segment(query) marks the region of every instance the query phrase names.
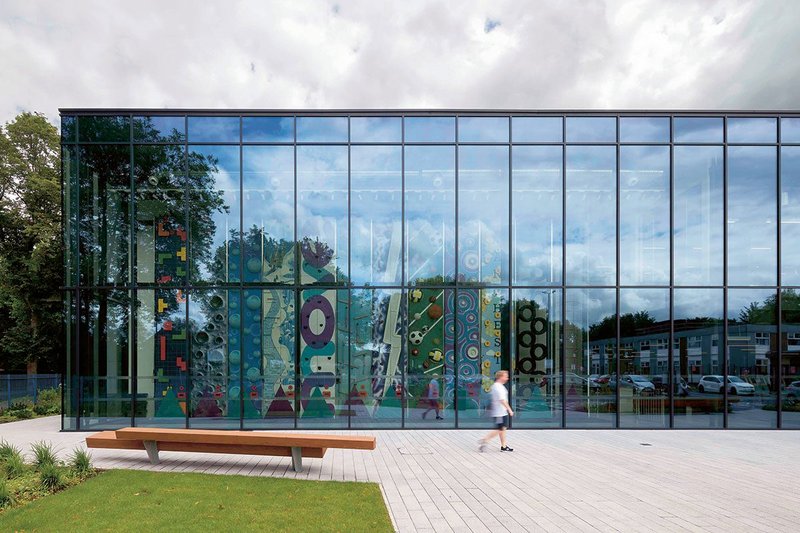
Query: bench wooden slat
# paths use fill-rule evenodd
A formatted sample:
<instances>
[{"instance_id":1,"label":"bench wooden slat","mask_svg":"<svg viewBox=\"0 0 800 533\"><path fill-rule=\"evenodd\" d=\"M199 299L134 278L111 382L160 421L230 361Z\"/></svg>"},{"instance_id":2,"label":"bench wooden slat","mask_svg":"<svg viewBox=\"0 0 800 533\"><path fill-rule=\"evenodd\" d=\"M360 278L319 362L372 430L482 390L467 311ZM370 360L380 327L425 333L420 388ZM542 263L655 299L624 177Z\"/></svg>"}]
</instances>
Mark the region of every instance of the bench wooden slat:
<instances>
[{"instance_id":1,"label":"bench wooden slat","mask_svg":"<svg viewBox=\"0 0 800 533\"><path fill-rule=\"evenodd\" d=\"M224 453L250 455L262 455L291 457L291 446L237 445L214 444L197 442L178 442L158 441L158 451L179 451L203 453ZM107 431L95 434L85 438L88 448L146 450L142 440L124 439L117 439L114 431ZM302 457L315 458L324 458L327 448L301 447Z\"/></svg>"},{"instance_id":2,"label":"bench wooden slat","mask_svg":"<svg viewBox=\"0 0 800 533\"><path fill-rule=\"evenodd\" d=\"M120 440L156 441L160 443L200 443L224 445L285 446L292 446L306 448L344 448L351 449L372 450L376 448L376 437L362 436L353 436L259 432L214 430L185 429L141 428L131 427L115 430L116 438ZM161 449L167 449L158 444Z\"/></svg>"}]
</instances>

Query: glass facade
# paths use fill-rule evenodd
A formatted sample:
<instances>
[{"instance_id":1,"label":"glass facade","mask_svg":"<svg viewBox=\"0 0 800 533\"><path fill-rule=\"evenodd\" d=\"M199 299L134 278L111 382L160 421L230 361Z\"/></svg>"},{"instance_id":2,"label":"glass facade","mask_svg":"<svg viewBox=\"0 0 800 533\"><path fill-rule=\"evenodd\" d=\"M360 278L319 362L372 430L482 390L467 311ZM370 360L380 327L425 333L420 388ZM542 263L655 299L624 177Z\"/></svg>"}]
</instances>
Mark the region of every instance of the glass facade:
<instances>
[{"instance_id":1,"label":"glass facade","mask_svg":"<svg viewBox=\"0 0 800 533\"><path fill-rule=\"evenodd\" d=\"M508 369L514 428L800 428L800 255L793 244L800 233L800 118L797 114L474 112L100 112L62 111L62 161L65 261L64 319L67 327L64 431L142 426L241 429L481 428L492 426L486 412L495 371Z\"/></svg>"}]
</instances>

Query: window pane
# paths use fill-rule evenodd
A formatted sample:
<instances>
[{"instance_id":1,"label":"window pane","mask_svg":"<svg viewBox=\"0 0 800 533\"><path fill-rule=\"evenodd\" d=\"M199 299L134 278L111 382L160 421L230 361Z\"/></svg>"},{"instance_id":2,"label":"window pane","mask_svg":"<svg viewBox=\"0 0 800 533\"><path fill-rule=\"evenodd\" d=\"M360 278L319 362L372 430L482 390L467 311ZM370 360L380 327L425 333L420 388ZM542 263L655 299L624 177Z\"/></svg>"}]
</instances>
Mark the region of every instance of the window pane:
<instances>
[{"instance_id":1,"label":"window pane","mask_svg":"<svg viewBox=\"0 0 800 533\"><path fill-rule=\"evenodd\" d=\"M239 429L242 412L245 418L260 417L253 401L247 398L242 405L242 366L258 365L260 358L257 353L253 356L253 343L241 344L240 339L241 315L240 294L238 290L192 291L189 296L189 329L192 341L191 363L189 372L190 408L189 428ZM252 337L248 334L244 340L252 342Z\"/></svg>"},{"instance_id":2,"label":"window pane","mask_svg":"<svg viewBox=\"0 0 800 533\"><path fill-rule=\"evenodd\" d=\"M79 210L80 189L77 159L79 149L74 146L62 146L61 162L62 172L63 217L64 231L64 273L66 286L78 286L79 278L78 255L80 224Z\"/></svg>"},{"instance_id":3,"label":"window pane","mask_svg":"<svg viewBox=\"0 0 800 533\"><path fill-rule=\"evenodd\" d=\"M273 142L277 143L290 142L294 142L294 117L242 117L242 137L243 142Z\"/></svg>"},{"instance_id":4,"label":"window pane","mask_svg":"<svg viewBox=\"0 0 800 533\"><path fill-rule=\"evenodd\" d=\"M339 142L346 143L348 140L348 121L347 117L298 117L296 122L297 134L297 142Z\"/></svg>"},{"instance_id":5,"label":"window pane","mask_svg":"<svg viewBox=\"0 0 800 533\"><path fill-rule=\"evenodd\" d=\"M512 244L514 285L560 284L562 264L562 146L519 146L513 148L513 207Z\"/></svg>"},{"instance_id":6,"label":"window pane","mask_svg":"<svg viewBox=\"0 0 800 533\"><path fill-rule=\"evenodd\" d=\"M81 378L78 363L78 356L77 337L75 333L75 329L79 319L76 299L71 291L65 291L63 298L63 319L64 347L65 351L64 358L65 369L64 380L62 424L64 431L76 430L80 411L79 406L79 391L81 387Z\"/></svg>"},{"instance_id":7,"label":"window pane","mask_svg":"<svg viewBox=\"0 0 800 533\"><path fill-rule=\"evenodd\" d=\"M406 234L406 278L410 284L433 284L453 281L455 272L455 149L451 146L406 146L405 151L405 212Z\"/></svg>"},{"instance_id":8,"label":"window pane","mask_svg":"<svg viewBox=\"0 0 800 533\"><path fill-rule=\"evenodd\" d=\"M300 281L304 284L342 282L347 280L348 234L347 206L348 202L348 151L346 146L310 146L297 148L297 231L300 250Z\"/></svg>"},{"instance_id":9,"label":"window pane","mask_svg":"<svg viewBox=\"0 0 800 533\"><path fill-rule=\"evenodd\" d=\"M406 337L408 360L406 378L407 402L405 418L405 427L453 428L455 423L454 404L455 367L454 360L454 333L453 324L455 312L454 301L455 291L451 289L427 288L419 288L408 291L408 333Z\"/></svg>"},{"instance_id":10,"label":"window pane","mask_svg":"<svg viewBox=\"0 0 800 533\"><path fill-rule=\"evenodd\" d=\"M405 142L409 143L418 142L455 142L455 117L405 117L405 125L404 130Z\"/></svg>"},{"instance_id":11,"label":"window pane","mask_svg":"<svg viewBox=\"0 0 800 533\"><path fill-rule=\"evenodd\" d=\"M77 141L76 135L77 117L73 116L61 116L61 142L68 143L73 143Z\"/></svg>"},{"instance_id":12,"label":"window pane","mask_svg":"<svg viewBox=\"0 0 800 533\"><path fill-rule=\"evenodd\" d=\"M244 282L293 283L295 270L294 243L294 146L243 146L243 168Z\"/></svg>"},{"instance_id":13,"label":"window pane","mask_svg":"<svg viewBox=\"0 0 800 533\"><path fill-rule=\"evenodd\" d=\"M458 204L459 228L459 279L465 282L480 282L490 284L502 284L508 281L508 207L509 199L508 180L509 159L508 148L504 146L491 147L485 146L461 146L459 150L459 176L458 180L459 194Z\"/></svg>"},{"instance_id":14,"label":"window pane","mask_svg":"<svg viewBox=\"0 0 800 533\"><path fill-rule=\"evenodd\" d=\"M188 138L189 142L240 142L240 118L228 116L223 117L201 116L188 116Z\"/></svg>"},{"instance_id":15,"label":"window pane","mask_svg":"<svg viewBox=\"0 0 800 533\"><path fill-rule=\"evenodd\" d=\"M403 369L407 364L407 354L404 350L402 331L406 309L400 289L387 290L366 289L351 291L352 312L350 326L350 399L348 403L351 414L351 427L401 427L402 411L406 396L403 390Z\"/></svg>"},{"instance_id":16,"label":"window pane","mask_svg":"<svg viewBox=\"0 0 800 533\"><path fill-rule=\"evenodd\" d=\"M567 142L616 142L616 117L566 117L566 138Z\"/></svg>"},{"instance_id":17,"label":"window pane","mask_svg":"<svg viewBox=\"0 0 800 533\"><path fill-rule=\"evenodd\" d=\"M800 118L781 118L781 143L800 143Z\"/></svg>"},{"instance_id":18,"label":"window pane","mask_svg":"<svg viewBox=\"0 0 800 533\"><path fill-rule=\"evenodd\" d=\"M131 367L131 354L129 342L130 293L126 291L81 291L79 310L80 315L79 334L81 396L79 409L81 429L114 429L130 425L132 402L130 375Z\"/></svg>"},{"instance_id":19,"label":"window pane","mask_svg":"<svg viewBox=\"0 0 800 533\"><path fill-rule=\"evenodd\" d=\"M572 146L567 148L567 162L566 177L567 185L566 198L567 220L565 229L567 262L566 268L567 284L615 285L616 279L616 147Z\"/></svg>"},{"instance_id":20,"label":"window pane","mask_svg":"<svg viewBox=\"0 0 800 533\"><path fill-rule=\"evenodd\" d=\"M166 142L179 143L186 140L186 118L183 116L165 116L155 115L153 116L141 116L133 118L133 133L135 142Z\"/></svg>"},{"instance_id":21,"label":"window pane","mask_svg":"<svg viewBox=\"0 0 800 533\"><path fill-rule=\"evenodd\" d=\"M79 184L80 188L79 222L80 284L86 286L126 283L129 279L130 215L130 148L126 145L85 145L80 148Z\"/></svg>"},{"instance_id":22,"label":"window pane","mask_svg":"<svg viewBox=\"0 0 800 533\"><path fill-rule=\"evenodd\" d=\"M326 428L346 428L348 424L349 403L348 370L355 360L348 357L348 294L346 290L308 289L301 291L299 315L299 362L300 408L297 421L298 427L305 428L321 427Z\"/></svg>"},{"instance_id":23,"label":"window pane","mask_svg":"<svg viewBox=\"0 0 800 533\"><path fill-rule=\"evenodd\" d=\"M670 267L669 238L670 224L668 207L670 200L669 188L670 182L670 154L668 146L621 146L620 151L620 284L625 285L665 285L669 283Z\"/></svg>"},{"instance_id":24,"label":"window pane","mask_svg":"<svg viewBox=\"0 0 800 533\"><path fill-rule=\"evenodd\" d=\"M786 285L800 285L800 249L792 244L800 241L800 147L781 147L781 227L782 246L781 251L781 284Z\"/></svg>"},{"instance_id":25,"label":"window pane","mask_svg":"<svg viewBox=\"0 0 800 533\"><path fill-rule=\"evenodd\" d=\"M351 278L356 285L396 285L401 283L402 219L402 148L398 146L353 146L351 150L351 192L353 199L351 206Z\"/></svg>"},{"instance_id":26,"label":"window pane","mask_svg":"<svg viewBox=\"0 0 800 533\"><path fill-rule=\"evenodd\" d=\"M674 142L679 143L723 143L723 121L722 117L675 117L673 121L674 133Z\"/></svg>"},{"instance_id":27,"label":"window pane","mask_svg":"<svg viewBox=\"0 0 800 533\"><path fill-rule=\"evenodd\" d=\"M620 142L633 142L642 143L646 142L661 143L668 143L670 140L670 126L669 117L620 117Z\"/></svg>"},{"instance_id":28,"label":"window pane","mask_svg":"<svg viewBox=\"0 0 800 533\"><path fill-rule=\"evenodd\" d=\"M187 373L189 364L186 314L187 298L183 291L170 289L139 290L137 296L137 373L136 426L171 427L186 428L187 398Z\"/></svg>"},{"instance_id":29,"label":"window pane","mask_svg":"<svg viewBox=\"0 0 800 533\"><path fill-rule=\"evenodd\" d=\"M186 280L187 270L186 177L186 153L183 145L167 145L163 146L135 146L134 151L136 263L137 283L181 284ZM204 205L210 204L210 195L206 195Z\"/></svg>"},{"instance_id":30,"label":"window pane","mask_svg":"<svg viewBox=\"0 0 800 533\"><path fill-rule=\"evenodd\" d=\"M615 375L610 381L613 389L619 389L620 427L637 428L669 428L669 369L668 362L670 329L669 316L669 291L665 289L620 289L620 376L618 382Z\"/></svg>"},{"instance_id":31,"label":"window pane","mask_svg":"<svg viewBox=\"0 0 800 533\"><path fill-rule=\"evenodd\" d=\"M351 134L351 142L355 143L368 142L393 142L400 143L402 140L402 121L401 117L352 117L350 120Z\"/></svg>"},{"instance_id":32,"label":"window pane","mask_svg":"<svg viewBox=\"0 0 800 533\"><path fill-rule=\"evenodd\" d=\"M456 297L456 371L458 378L456 398L460 428L493 427L493 417L485 410L490 404L490 389L494 381L494 375L499 369L509 370L510 348L508 294L506 290L494 289L458 289Z\"/></svg>"},{"instance_id":33,"label":"window pane","mask_svg":"<svg viewBox=\"0 0 800 533\"><path fill-rule=\"evenodd\" d=\"M674 428L722 428L724 407L722 395L705 389L699 390L701 377L718 375L722 374L723 316L723 289L675 289L673 298L674 342L672 349L673 365L673 384Z\"/></svg>"},{"instance_id":34,"label":"window pane","mask_svg":"<svg viewBox=\"0 0 800 533\"><path fill-rule=\"evenodd\" d=\"M727 143L775 143L777 138L777 119L773 117L765 118L736 118L732 117L727 119Z\"/></svg>"},{"instance_id":35,"label":"window pane","mask_svg":"<svg viewBox=\"0 0 800 533\"><path fill-rule=\"evenodd\" d=\"M561 291L557 289L514 289L514 360L512 376L513 393L514 427L562 427L562 371L560 359L561 319Z\"/></svg>"},{"instance_id":36,"label":"window pane","mask_svg":"<svg viewBox=\"0 0 800 533\"><path fill-rule=\"evenodd\" d=\"M778 382L776 308L777 297L774 289L729 289L728 294L728 374L724 385L728 390L728 428L767 429L777 427L776 399L776 386Z\"/></svg>"},{"instance_id":37,"label":"window pane","mask_svg":"<svg viewBox=\"0 0 800 533\"><path fill-rule=\"evenodd\" d=\"M528 142L532 143L537 142L562 142L563 136L563 117L512 117L512 130L513 142Z\"/></svg>"},{"instance_id":38,"label":"window pane","mask_svg":"<svg viewBox=\"0 0 800 533\"><path fill-rule=\"evenodd\" d=\"M674 148L674 281L676 285L722 285L723 247L723 155L721 147L678 147Z\"/></svg>"},{"instance_id":39,"label":"window pane","mask_svg":"<svg viewBox=\"0 0 800 533\"><path fill-rule=\"evenodd\" d=\"M79 116L78 120L79 142L128 142L130 139L130 118L126 116Z\"/></svg>"},{"instance_id":40,"label":"window pane","mask_svg":"<svg viewBox=\"0 0 800 533\"><path fill-rule=\"evenodd\" d=\"M239 146L189 146L189 192L190 250L193 279L198 282L221 283L240 280L240 150Z\"/></svg>"},{"instance_id":41,"label":"window pane","mask_svg":"<svg viewBox=\"0 0 800 533\"><path fill-rule=\"evenodd\" d=\"M781 294L781 328L782 334L780 359L782 407L782 428L790 428L795 429L800 428L800 412L797 407L800 396L800 295L796 289L784 289ZM772 370L773 376L776 371Z\"/></svg>"},{"instance_id":42,"label":"window pane","mask_svg":"<svg viewBox=\"0 0 800 533\"><path fill-rule=\"evenodd\" d=\"M733 285L776 285L777 253L777 230L775 221L777 196L776 165L776 150L772 147L729 147L728 152L728 284Z\"/></svg>"},{"instance_id":43,"label":"window pane","mask_svg":"<svg viewBox=\"0 0 800 533\"><path fill-rule=\"evenodd\" d=\"M254 403L254 412L244 418L244 427L253 429L282 428L293 428L296 409L295 338L297 328L295 316L295 292L287 289L244 290L241 315L230 315L231 326L239 322L248 325L243 328L242 351L245 355L244 382L245 407L248 399Z\"/></svg>"},{"instance_id":44,"label":"window pane","mask_svg":"<svg viewBox=\"0 0 800 533\"><path fill-rule=\"evenodd\" d=\"M509 126L509 117L459 117L458 121L458 130L459 142L508 142Z\"/></svg>"},{"instance_id":45,"label":"window pane","mask_svg":"<svg viewBox=\"0 0 800 533\"><path fill-rule=\"evenodd\" d=\"M566 380L563 385L566 390L566 405L567 427L592 427L613 428L616 424L616 397L609 386L598 387L588 377L591 373L607 377L616 376L616 295L614 289L568 289L566 299L566 317L564 340Z\"/></svg>"}]
</instances>

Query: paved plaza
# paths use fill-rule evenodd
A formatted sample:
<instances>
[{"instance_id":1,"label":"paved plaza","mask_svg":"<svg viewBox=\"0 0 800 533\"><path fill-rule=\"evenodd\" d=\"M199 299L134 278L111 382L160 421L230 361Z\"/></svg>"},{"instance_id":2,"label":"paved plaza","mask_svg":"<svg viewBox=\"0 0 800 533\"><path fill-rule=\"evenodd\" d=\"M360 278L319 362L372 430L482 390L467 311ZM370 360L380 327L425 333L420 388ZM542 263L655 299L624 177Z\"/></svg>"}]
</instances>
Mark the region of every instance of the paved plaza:
<instances>
[{"instance_id":1,"label":"paved plaza","mask_svg":"<svg viewBox=\"0 0 800 533\"><path fill-rule=\"evenodd\" d=\"M377 436L376 451L330 450L324 459L305 459L303 473L292 472L289 458L162 452L160 465L150 466L144 451L93 450L94 464L101 469L122 468L281 477L318 480L372 481L380 484L397 531L484 531L798 531L797 514L800 504L797 478L800 471L800 433L788 431L707 431L579 430L551 431L517 430L509 434L514 453L500 453L498 444L479 454L476 443L483 430L400 430L396 431L360 431L351 433ZM63 458L82 443L87 433L60 433L58 416L0 425L0 436L30 452L30 443L40 440L52 441Z\"/></svg>"}]
</instances>

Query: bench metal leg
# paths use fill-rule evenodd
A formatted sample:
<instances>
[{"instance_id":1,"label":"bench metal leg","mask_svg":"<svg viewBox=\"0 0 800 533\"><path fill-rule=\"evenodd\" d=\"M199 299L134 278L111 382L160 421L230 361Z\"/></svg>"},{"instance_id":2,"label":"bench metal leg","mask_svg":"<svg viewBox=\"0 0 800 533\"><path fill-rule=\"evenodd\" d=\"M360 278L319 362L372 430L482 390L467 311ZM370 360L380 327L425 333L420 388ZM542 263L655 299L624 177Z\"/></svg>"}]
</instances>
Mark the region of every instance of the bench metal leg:
<instances>
[{"instance_id":1,"label":"bench metal leg","mask_svg":"<svg viewBox=\"0 0 800 533\"><path fill-rule=\"evenodd\" d=\"M291 447L292 463L292 467L295 472L302 472L302 456L300 447Z\"/></svg>"},{"instance_id":2,"label":"bench metal leg","mask_svg":"<svg viewBox=\"0 0 800 533\"><path fill-rule=\"evenodd\" d=\"M157 445L157 441L143 441L144 446L146 450L151 463L154 465L159 464L159 458Z\"/></svg>"}]
</instances>

